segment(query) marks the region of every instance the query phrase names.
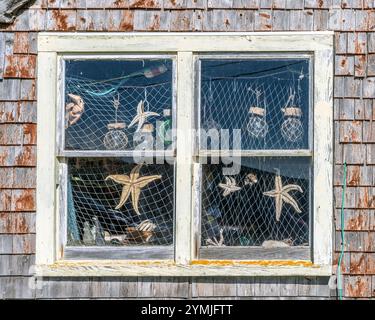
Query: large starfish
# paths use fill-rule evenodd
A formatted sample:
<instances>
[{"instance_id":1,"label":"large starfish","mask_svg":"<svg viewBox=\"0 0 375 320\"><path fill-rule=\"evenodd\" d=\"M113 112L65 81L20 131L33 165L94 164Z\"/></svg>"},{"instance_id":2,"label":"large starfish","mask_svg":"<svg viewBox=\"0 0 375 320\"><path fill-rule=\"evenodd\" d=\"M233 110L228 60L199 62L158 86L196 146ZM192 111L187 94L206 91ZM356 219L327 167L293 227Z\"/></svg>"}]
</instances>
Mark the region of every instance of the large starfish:
<instances>
[{"instance_id":1,"label":"large starfish","mask_svg":"<svg viewBox=\"0 0 375 320\"><path fill-rule=\"evenodd\" d=\"M135 211L139 216L140 214L138 207L139 198L141 190L144 187L154 180L161 179L161 175L146 176L140 177L139 171L142 166L141 164L135 167L131 170L130 175L112 175L108 176L105 180L111 179L115 182L123 185L123 188L119 204L117 205L115 209L119 209L125 204L131 193L132 199L132 204Z\"/></svg>"},{"instance_id":2,"label":"large starfish","mask_svg":"<svg viewBox=\"0 0 375 320\"><path fill-rule=\"evenodd\" d=\"M232 177L225 177L226 183L219 183L219 185L218 186L224 190L223 195L225 197L234 192L241 190L241 187L238 187L234 178Z\"/></svg>"},{"instance_id":3,"label":"large starfish","mask_svg":"<svg viewBox=\"0 0 375 320\"><path fill-rule=\"evenodd\" d=\"M278 173L275 177L275 190L269 191L267 192L263 192L263 196L264 195L275 198L276 208L276 220L280 222L280 218L282 210L283 202L290 204L294 208L296 212L300 213L302 212L299 207L297 201L288 193L291 191L298 191L304 193L302 189L299 185L291 184L284 186L283 187L281 178Z\"/></svg>"},{"instance_id":4,"label":"large starfish","mask_svg":"<svg viewBox=\"0 0 375 320\"><path fill-rule=\"evenodd\" d=\"M144 103L142 99L138 104L137 109L137 115L135 116L131 122L128 127L130 128L131 127L136 123L138 122L138 124L136 132L139 132L141 129L147 118L151 116L159 116L159 114L155 112L146 111L145 113L144 108Z\"/></svg>"}]
</instances>

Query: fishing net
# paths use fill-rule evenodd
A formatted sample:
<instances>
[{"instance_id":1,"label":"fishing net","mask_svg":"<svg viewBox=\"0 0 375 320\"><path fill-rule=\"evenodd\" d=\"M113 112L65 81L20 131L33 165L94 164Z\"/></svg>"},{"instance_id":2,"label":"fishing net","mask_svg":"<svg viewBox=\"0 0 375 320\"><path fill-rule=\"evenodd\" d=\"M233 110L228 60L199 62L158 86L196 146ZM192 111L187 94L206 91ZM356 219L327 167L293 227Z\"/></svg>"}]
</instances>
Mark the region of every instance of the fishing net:
<instances>
[{"instance_id":1,"label":"fishing net","mask_svg":"<svg viewBox=\"0 0 375 320\"><path fill-rule=\"evenodd\" d=\"M290 150L309 149L309 116L310 97L309 88L309 62L305 59L289 59L211 60L201 61L200 112L201 128L206 130L217 129L221 146L213 144L213 136L200 136L200 148L204 150L223 148L223 135L225 128L229 133L229 149L244 150ZM225 166L209 159L210 164L203 165L201 191L201 246L267 246L272 242L274 246L308 246L310 242L309 236L311 193L311 157L246 157L242 156L240 170L225 175L223 170ZM239 137L232 134L236 128L241 130Z\"/></svg>"},{"instance_id":2,"label":"fishing net","mask_svg":"<svg viewBox=\"0 0 375 320\"><path fill-rule=\"evenodd\" d=\"M103 246L146 245L173 245L174 189L174 166L166 164L162 165L141 165L139 172L139 179L152 176L157 177L145 186L140 186L139 200L133 200L131 193L121 208L115 208L119 205L124 185L106 177L113 175L129 175L136 166L130 159L116 159L112 158L96 159L89 159L75 158L69 160L69 166L68 211L68 245L72 246L89 245Z\"/></svg>"},{"instance_id":3,"label":"fishing net","mask_svg":"<svg viewBox=\"0 0 375 320\"><path fill-rule=\"evenodd\" d=\"M84 109L79 115L78 120L72 125L67 111L65 138L65 150L133 150L140 142L135 133L137 129L137 123L129 128L132 121L137 115L137 107L142 100L144 112L151 112L156 113L146 118L145 122L152 128L150 132L156 141L157 120L162 124L165 120L171 122L171 116L168 120L163 117L163 110L172 110L172 66L170 61L149 61L150 67L142 69L138 61L118 61L114 68L126 69L139 67L141 71L135 72L133 76L114 77L113 73L110 79L92 79L81 76L77 70L87 68L96 69L109 63L108 61L96 62L98 64L85 66L89 62L85 61L71 62L75 66L67 71L65 90L66 94L66 106L75 101L69 95L79 96L83 101Z\"/></svg>"},{"instance_id":4,"label":"fishing net","mask_svg":"<svg viewBox=\"0 0 375 320\"><path fill-rule=\"evenodd\" d=\"M64 144L65 150L87 151L92 150L109 150L114 151L133 150L150 137L154 138L151 145L147 144L147 149L153 149L159 134L163 150L171 144L171 138L167 131L172 128L172 106L173 102L172 87L172 61L167 59L134 59L132 60L76 60L66 61L65 101L66 109ZM136 165L137 158L86 158L82 158L68 158L67 212L68 231L67 229L68 246L168 246L173 244L174 212L174 164L168 164L161 158L151 164Z\"/></svg>"},{"instance_id":5,"label":"fishing net","mask_svg":"<svg viewBox=\"0 0 375 320\"><path fill-rule=\"evenodd\" d=\"M223 175L223 165L208 164L203 166L203 175L201 200L202 206L202 227L201 246L259 246L266 245L265 241L272 240L292 246L309 246L309 219L311 191L310 158L243 158L241 164L241 169L238 174L227 176ZM279 174L284 190L289 185L299 186L285 193L293 198L298 208L283 200L278 222L277 213L276 198L264 194L268 192L275 190L275 179ZM219 186L227 183L225 177L230 178L238 188L225 196L225 188Z\"/></svg>"},{"instance_id":6,"label":"fishing net","mask_svg":"<svg viewBox=\"0 0 375 320\"><path fill-rule=\"evenodd\" d=\"M215 129L219 131L223 129L228 129L231 135L236 128L241 130L240 142L233 136L228 148L239 148L243 150L274 149L309 149L309 93L308 64L304 61L289 61L282 64L273 65L267 61L241 61L221 60L217 61L202 61L201 99L201 128L206 130ZM257 67L263 66L260 70L251 75L246 72L253 70ZM239 75L229 76L236 73L236 63ZM206 146L210 149L212 145L208 142ZM201 138L201 146L205 147L203 142Z\"/></svg>"}]
</instances>

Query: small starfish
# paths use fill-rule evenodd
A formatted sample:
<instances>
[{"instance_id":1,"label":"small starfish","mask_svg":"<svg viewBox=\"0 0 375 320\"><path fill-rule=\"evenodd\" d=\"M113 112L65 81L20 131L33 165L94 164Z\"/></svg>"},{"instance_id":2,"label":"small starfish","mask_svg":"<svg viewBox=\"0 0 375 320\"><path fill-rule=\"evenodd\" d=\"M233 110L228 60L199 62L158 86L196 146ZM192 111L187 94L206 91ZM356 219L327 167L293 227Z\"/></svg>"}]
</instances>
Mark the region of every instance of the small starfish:
<instances>
[{"instance_id":1,"label":"small starfish","mask_svg":"<svg viewBox=\"0 0 375 320\"><path fill-rule=\"evenodd\" d=\"M238 187L236 182L234 178L232 177L225 177L226 183L219 183L219 185L218 186L224 190L223 195L225 197L229 195L231 193L241 190L241 187Z\"/></svg>"},{"instance_id":2,"label":"small starfish","mask_svg":"<svg viewBox=\"0 0 375 320\"><path fill-rule=\"evenodd\" d=\"M206 244L210 246L225 246L224 241L223 232L223 228L221 228L220 231L220 236L219 240L215 237L214 237L211 239L206 239Z\"/></svg>"},{"instance_id":3,"label":"small starfish","mask_svg":"<svg viewBox=\"0 0 375 320\"><path fill-rule=\"evenodd\" d=\"M151 116L159 116L159 114L155 112L146 111L145 113L144 108L144 103L142 99L138 104L137 109L137 115L135 116L131 122L128 127L130 128L131 127L136 123L138 122L138 124L136 132L139 132L141 129L147 118Z\"/></svg>"},{"instance_id":4,"label":"small starfish","mask_svg":"<svg viewBox=\"0 0 375 320\"><path fill-rule=\"evenodd\" d=\"M299 185L291 184L284 186L282 185L282 181L280 176L278 173L275 177L275 190L270 191L266 192L263 192L263 196L264 195L275 198L276 206L276 220L280 222L280 218L282 210L283 202L285 202L289 204L294 208L296 212L300 213L302 212L299 207L298 204L289 193L291 191L298 191L302 193L304 193L302 189Z\"/></svg>"},{"instance_id":5,"label":"small starfish","mask_svg":"<svg viewBox=\"0 0 375 320\"><path fill-rule=\"evenodd\" d=\"M139 198L141 190L144 187L154 180L161 179L161 175L145 176L139 178L139 172L142 165L140 164L131 170L130 175L112 175L108 176L105 180L111 179L115 182L123 185L123 188L119 204L117 206L115 209L119 209L125 204L131 193L132 199L132 204L135 211L139 216L140 214L138 207Z\"/></svg>"}]
</instances>

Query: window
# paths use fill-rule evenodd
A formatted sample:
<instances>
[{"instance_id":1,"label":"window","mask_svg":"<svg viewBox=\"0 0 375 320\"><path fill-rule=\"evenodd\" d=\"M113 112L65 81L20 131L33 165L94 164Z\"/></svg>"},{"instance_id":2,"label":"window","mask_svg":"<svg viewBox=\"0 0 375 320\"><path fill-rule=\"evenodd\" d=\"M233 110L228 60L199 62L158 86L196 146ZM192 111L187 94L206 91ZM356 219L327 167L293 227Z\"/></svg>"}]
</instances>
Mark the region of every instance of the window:
<instances>
[{"instance_id":1,"label":"window","mask_svg":"<svg viewBox=\"0 0 375 320\"><path fill-rule=\"evenodd\" d=\"M69 275L88 273L87 266L111 265L110 271L103 269L104 275L164 275L216 275L303 274L329 274L331 266L332 220L332 33L205 34L199 35L187 34L130 35L110 34L104 38L97 34L41 34L39 38L38 129L38 175L37 264L44 275L63 274L62 270L69 264Z\"/></svg>"}]
</instances>

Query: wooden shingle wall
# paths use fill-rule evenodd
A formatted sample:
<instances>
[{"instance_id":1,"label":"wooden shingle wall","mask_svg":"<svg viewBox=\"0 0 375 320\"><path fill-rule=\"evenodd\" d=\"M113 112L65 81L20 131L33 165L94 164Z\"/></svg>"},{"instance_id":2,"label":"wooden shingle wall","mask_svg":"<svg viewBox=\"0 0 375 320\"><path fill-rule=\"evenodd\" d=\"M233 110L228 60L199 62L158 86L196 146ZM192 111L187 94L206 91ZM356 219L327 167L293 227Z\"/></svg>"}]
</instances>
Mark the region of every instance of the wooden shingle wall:
<instances>
[{"instance_id":1,"label":"wooden shingle wall","mask_svg":"<svg viewBox=\"0 0 375 320\"><path fill-rule=\"evenodd\" d=\"M323 298L335 298L336 293L328 287L328 278L281 277L269 278L172 278L46 279L36 282L32 277L35 247L35 195L36 135L36 77L37 31L196 31L293 31L334 30L336 39L335 78L335 166L336 238L334 263L337 264L341 227L345 228L345 253L342 268L344 274L345 298L375 298L375 121L375 28L375 0L116 0L110 1L88 0L38 0L28 9L23 11L14 24L0 28L0 298L176 298L231 297L255 299L274 298ZM348 165L345 221L342 227L339 220L344 160Z\"/></svg>"}]
</instances>

